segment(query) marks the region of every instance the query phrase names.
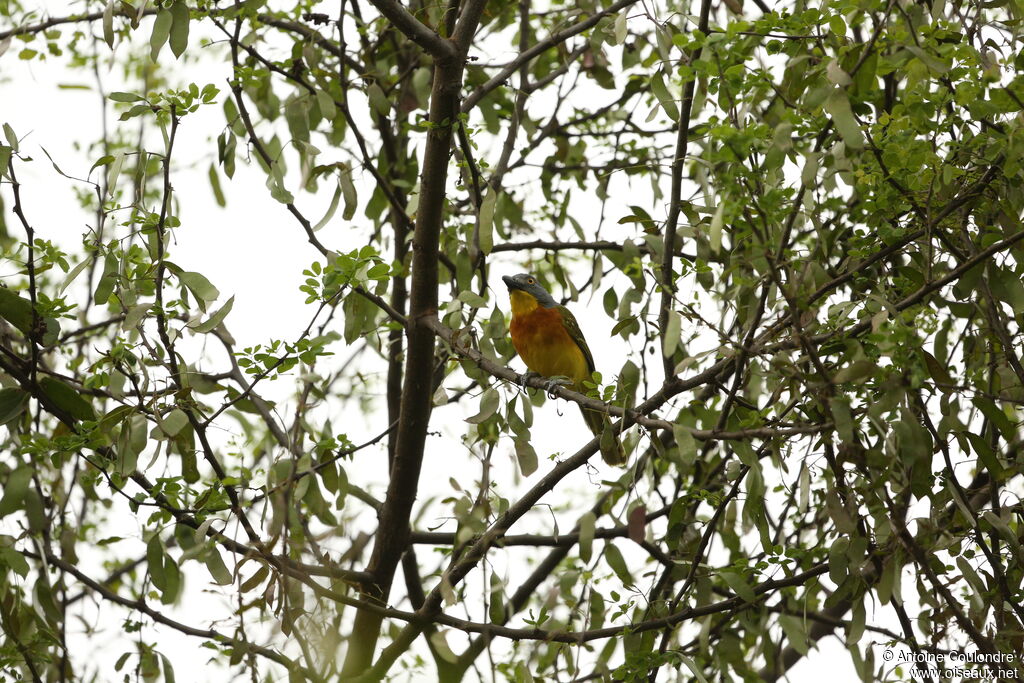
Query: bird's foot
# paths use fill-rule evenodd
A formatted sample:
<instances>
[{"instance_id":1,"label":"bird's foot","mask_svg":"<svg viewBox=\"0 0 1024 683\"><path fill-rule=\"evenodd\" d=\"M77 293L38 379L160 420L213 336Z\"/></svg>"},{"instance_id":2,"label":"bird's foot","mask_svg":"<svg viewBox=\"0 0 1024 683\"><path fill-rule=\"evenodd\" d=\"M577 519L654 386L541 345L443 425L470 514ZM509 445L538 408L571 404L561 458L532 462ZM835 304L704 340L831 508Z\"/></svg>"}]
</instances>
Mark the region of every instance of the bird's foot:
<instances>
[{"instance_id":1,"label":"bird's foot","mask_svg":"<svg viewBox=\"0 0 1024 683\"><path fill-rule=\"evenodd\" d=\"M517 375L516 380L518 384L524 388L527 388L527 381L531 378L536 377L540 377L539 373L532 371L527 371L527 372Z\"/></svg>"},{"instance_id":2,"label":"bird's foot","mask_svg":"<svg viewBox=\"0 0 1024 683\"><path fill-rule=\"evenodd\" d=\"M561 376L556 376L548 379L543 386L544 390L550 398L555 398L554 391L555 387L560 386L570 386L574 383L569 378Z\"/></svg>"}]
</instances>

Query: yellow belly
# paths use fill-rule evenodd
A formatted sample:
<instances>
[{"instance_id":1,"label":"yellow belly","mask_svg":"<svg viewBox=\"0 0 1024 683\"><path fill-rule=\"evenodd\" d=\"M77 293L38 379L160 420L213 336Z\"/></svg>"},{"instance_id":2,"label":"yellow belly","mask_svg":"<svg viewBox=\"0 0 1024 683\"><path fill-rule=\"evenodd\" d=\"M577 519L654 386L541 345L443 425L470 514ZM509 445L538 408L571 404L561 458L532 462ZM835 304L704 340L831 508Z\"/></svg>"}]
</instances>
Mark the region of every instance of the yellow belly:
<instances>
[{"instance_id":1,"label":"yellow belly","mask_svg":"<svg viewBox=\"0 0 1024 683\"><path fill-rule=\"evenodd\" d=\"M576 343L560 325L542 324L529 324L535 321L524 320L519 324L513 324L513 343L521 358L530 370L546 377L561 376L568 377L577 384L590 377L591 373L585 355Z\"/></svg>"}]
</instances>

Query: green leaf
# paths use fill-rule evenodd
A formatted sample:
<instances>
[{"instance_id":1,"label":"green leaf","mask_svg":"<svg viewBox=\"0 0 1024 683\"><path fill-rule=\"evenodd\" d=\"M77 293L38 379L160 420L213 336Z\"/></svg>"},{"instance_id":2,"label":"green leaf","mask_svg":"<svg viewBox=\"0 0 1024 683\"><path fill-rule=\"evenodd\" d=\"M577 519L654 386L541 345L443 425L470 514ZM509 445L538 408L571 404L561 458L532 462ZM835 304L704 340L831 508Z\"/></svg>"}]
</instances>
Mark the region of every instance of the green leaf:
<instances>
[{"instance_id":1,"label":"green leaf","mask_svg":"<svg viewBox=\"0 0 1024 683\"><path fill-rule=\"evenodd\" d=\"M154 534L147 545L147 560L151 579L153 583L158 589L163 590L166 584L166 575L164 569L164 551L158 535Z\"/></svg>"},{"instance_id":2,"label":"green leaf","mask_svg":"<svg viewBox=\"0 0 1024 683\"><path fill-rule=\"evenodd\" d=\"M830 30L836 35L840 37L845 37L847 30L847 26L841 15L836 14L829 18L829 24Z\"/></svg>"},{"instance_id":3,"label":"green leaf","mask_svg":"<svg viewBox=\"0 0 1024 683\"><path fill-rule=\"evenodd\" d=\"M313 232L317 232L327 224L336 212L343 189L343 178L339 175L336 187L327 211L324 215L312 228Z\"/></svg>"},{"instance_id":4,"label":"green leaf","mask_svg":"<svg viewBox=\"0 0 1024 683\"><path fill-rule=\"evenodd\" d=\"M342 216L344 220L352 220L358 205L356 188L352 179L352 170L346 165L339 175L339 181L345 203Z\"/></svg>"},{"instance_id":5,"label":"green leaf","mask_svg":"<svg viewBox=\"0 0 1024 683\"><path fill-rule=\"evenodd\" d=\"M997 481L1002 478L1003 468L995 452L983 437L970 431L962 433L970 443L978 458L986 468Z\"/></svg>"},{"instance_id":6,"label":"green leaf","mask_svg":"<svg viewBox=\"0 0 1024 683\"><path fill-rule=\"evenodd\" d=\"M677 349L679 344L680 338L682 318L676 311L669 311L666 328L663 338L663 348L662 352L665 357L671 358Z\"/></svg>"},{"instance_id":7,"label":"green leaf","mask_svg":"<svg viewBox=\"0 0 1024 683\"><path fill-rule=\"evenodd\" d=\"M9 388L0 389L0 426L5 425L19 417L24 411L28 403L29 395L28 393L18 388L9 387Z\"/></svg>"},{"instance_id":8,"label":"green leaf","mask_svg":"<svg viewBox=\"0 0 1024 683\"><path fill-rule=\"evenodd\" d=\"M161 653L160 656L163 668L164 679L164 683L176 683L173 666L167 656Z\"/></svg>"},{"instance_id":9,"label":"green leaf","mask_svg":"<svg viewBox=\"0 0 1024 683\"><path fill-rule=\"evenodd\" d=\"M432 633L428 637L434 651L439 658L450 663L454 663L458 660L458 656L454 653L447 641L447 633L443 630L437 630Z\"/></svg>"},{"instance_id":10,"label":"green leaf","mask_svg":"<svg viewBox=\"0 0 1024 683\"><path fill-rule=\"evenodd\" d=\"M2 124L5 137L12 150L16 152L19 148L19 141L12 127L7 123Z\"/></svg>"},{"instance_id":11,"label":"green leaf","mask_svg":"<svg viewBox=\"0 0 1024 683\"><path fill-rule=\"evenodd\" d=\"M0 145L0 176L8 176L8 171L10 159L13 153L13 149L9 146Z\"/></svg>"},{"instance_id":12,"label":"green leaf","mask_svg":"<svg viewBox=\"0 0 1024 683\"><path fill-rule=\"evenodd\" d=\"M108 0L102 16L102 26L103 38L109 48L113 48L114 37L113 22L114 0Z\"/></svg>"},{"instance_id":13,"label":"green leaf","mask_svg":"<svg viewBox=\"0 0 1024 683\"><path fill-rule=\"evenodd\" d=\"M116 183L124 161L125 155L122 151L116 155L108 170L107 185L107 198L112 197L116 187Z\"/></svg>"},{"instance_id":14,"label":"green leaf","mask_svg":"<svg viewBox=\"0 0 1024 683\"><path fill-rule=\"evenodd\" d=\"M203 322L196 325L191 329L198 333L207 333L213 330L220 325L231 310L233 306L234 296L232 296L222 307L213 313Z\"/></svg>"},{"instance_id":15,"label":"green leaf","mask_svg":"<svg viewBox=\"0 0 1024 683\"><path fill-rule=\"evenodd\" d=\"M3 497L0 501L0 518L10 514L18 509L25 497L32 478L33 468L26 466L20 466L9 474L3 488Z\"/></svg>"},{"instance_id":16,"label":"green leaf","mask_svg":"<svg viewBox=\"0 0 1024 683\"><path fill-rule=\"evenodd\" d=\"M930 70L940 75L949 72L950 66L937 57L914 45L906 45L905 49L912 54L923 63Z\"/></svg>"},{"instance_id":17,"label":"green leaf","mask_svg":"<svg viewBox=\"0 0 1024 683\"><path fill-rule=\"evenodd\" d=\"M590 594L590 603L589 607L590 617L590 626L593 628L600 628L603 624L606 611L605 601L602 594L595 590L591 589Z\"/></svg>"},{"instance_id":18,"label":"green leaf","mask_svg":"<svg viewBox=\"0 0 1024 683\"><path fill-rule=\"evenodd\" d=\"M260 585L269 573L269 569L266 565L262 565L252 576L244 581L240 586L240 590L243 594L255 588Z\"/></svg>"},{"instance_id":19,"label":"green leaf","mask_svg":"<svg viewBox=\"0 0 1024 683\"><path fill-rule=\"evenodd\" d=\"M180 282L200 301L200 308L205 311L205 304L216 300L220 294L216 287L203 275L197 272L181 271L178 275Z\"/></svg>"},{"instance_id":20,"label":"green leaf","mask_svg":"<svg viewBox=\"0 0 1024 683\"><path fill-rule=\"evenodd\" d=\"M147 433L145 420L141 415L136 419L125 419L121 424L121 428L116 447L116 462L117 472L123 476L129 476L138 468L138 456L144 448L147 441Z\"/></svg>"},{"instance_id":21,"label":"green leaf","mask_svg":"<svg viewBox=\"0 0 1024 683\"><path fill-rule=\"evenodd\" d=\"M176 0L170 9L172 23L169 31L170 45L172 52L176 58L180 57L187 47L188 43L190 14L186 3L180 0Z\"/></svg>"},{"instance_id":22,"label":"green leaf","mask_svg":"<svg viewBox=\"0 0 1024 683\"><path fill-rule=\"evenodd\" d=\"M208 170L208 177L215 200L218 206L222 207L226 206L226 201L215 165L211 163Z\"/></svg>"},{"instance_id":23,"label":"green leaf","mask_svg":"<svg viewBox=\"0 0 1024 683\"><path fill-rule=\"evenodd\" d=\"M33 319L31 302L5 287L0 287L0 316L24 334L30 337Z\"/></svg>"},{"instance_id":24,"label":"green leaf","mask_svg":"<svg viewBox=\"0 0 1024 683\"><path fill-rule=\"evenodd\" d=\"M1009 527L1006 522L992 511L987 511L982 514L981 518L999 533L1017 559L1018 563L1024 561L1024 552L1017 537L1016 532Z\"/></svg>"},{"instance_id":25,"label":"green leaf","mask_svg":"<svg viewBox=\"0 0 1024 683\"><path fill-rule=\"evenodd\" d=\"M657 73L652 75L649 81L650 86L653 93L658 100L661 106L670 119L676 122L679 118L679 110L663 79L661 73Z\"/></svg>"},{"instance_id":26,"label":"green leaf","mask_svg":"<svg viewBox=\"0 0 1024 683\"><path fill-rule=\"evenodd\" d=\"M712 217L709 227L708 232L709 247L712 253L717 254L721 251L722 238L723 232L725 203L720 203Z\"/></svg>"},{"instance_id":27,"label":"green leaf","mask_svg":"<svg viewBox=\"0 0 1024 683\"><path fill-rule=\"evenodd\" d=\"M785 614L779 614L779 623L793 648L802 655L806 655L809 651L809 645L807 639L807 631L803 620L796 616Z\"/></svg>"},{"instance_id":28,"label":"green leaf","mask_svg":"<svg viewBox=\"0 0 1024 683\"><path fill-rule=\"evenodd\" d=\"M849 561L848 552L850 544L848 537L842 536L833 542L828 554L829 574L830 580L837 585L840 585L845 579L849 571Z\"/></svg>"},{"instance_id":29,"label":"green leaf","mask_svg":"<svg viewBox=\"0 0 1024 683\"><path fill-rule=\"evenodd\" d=\"M1024 285L1019 276L1014 275L1010 270L991 266L988 273L988 281L994 296L1012 307L1015 313L1024 313Z\"/></svg>"},{"instance_id":30,"label":"green leaf","mask_svg":"<svg viewBox=\"0 0 1024 683\"><path fill-rule=\"evenodd\" d=\"M481 397L479 411L477 414L465 419L466 422L472 424L480 424L495 414L499 406L500 400L500 396L497 390L493 388L488 388Z\"/></svg>"},{"instance_id":31,"label":"green leaf","mask_svg":"<svg viewBox=\"0 0 1024 683\"><path fill-rule=\"evenodd\" d=\"M707 679L701 669L692 658L686 656L680 655L679 658L687 667L700 683L708 683Z\"/></svg>"},{"instance_id":32,"label":"green leaf","mask_svg":"<svg viewBox=\"0 0 1024 683\"><path fill-rule=\"evenodd\" d=\"M873 361L866 359L862 359L856 361L836 372L832 379L834 383L839 384L850 382L856 382L870 376L877 370L877 366Z\"/></svg>"},{"instance_id":33,"label":"green leaf","mask_svg":"<svg viewBox=\"0 0 1024 683\"><path fill-rule=\"evenodd\" d=\"M162 604L170 604L174 603L180 593L182 578L181 571L178 565L171 556L165 555L166 560L164 570L166 576L165 581L166 586L162 593L161 600Z\"/></svg>"},{"instance_id":34,"label":"green leaf","mask_svg":"<svg viewBox=\"0 0 1024 683\"><path fill-rule=\"evenodd\" d=\"M981 395L976 395L972 402L992 423L999 431L1003 437L1009 442L1013 441L1016 437L1017 433L1017 425L990 399Z\"/></svg>"},{"instance_id":35,"label":"green leaf","mask_svg":"<svg viewBox=\"0 0 1024 683\"><path fill-rule=\"evenodd\" d=\"M97 416L90 402L71 386L55 378L45 375L39 382L40 389L54 406L78 420L95 420Z\"/></svg>"},{"instance_id":36,"label":"green leaf","mask_svg":"<svg viewBox=\"0 0 1024 683\"><path fill-rule=\"evenodd\" d=\"M514 441L514 447L521 473L524 477L528 477L534 473L538 466L538 458L534 449L528 440L517 437Z\"/></svg>"},{"instance_id":37,"label":"green leaf","mask_svg":"<svg viewBox=\"0 0 1024 683\"><path fill-rule=\"evenodd\" d=\"M743 600L748 603L753 603L757 600L756 595L744 577L737 572L729 571L722 571L719 575L733 591Z\"/></svg>"},{"instance_id":38,"label":"green leaf","mask_svg":"<svg viewBox=\"0 0 1024 683\"><path fill-rule=\"evenodd\" d=\"M505 603L503 595L504 584L496 572L490 572L489 583L490 581L489 598L489 617L493 623L504 623L505 617Z\"/></svg>"},{"instance_id":39,"label":"green leaf","mask_svg":"<svg viewBox=\"0 0 1024 683\"><path fill-rule=\"evenodd\" d=\"M627 11L621 9L614 22L614 45L620 45L625 41L627 34Z\"/></svg>"},{"instance_id":40,"label":"green leaf","mask_svg":"<svg viewBox=\"0 0 1024 683\"><path fill-rule=\"evenodd\" d=\"M697 447L696 440L693 435L689 430L688 426L678 423L674 423L673 428L673 435L675 439L680 460L683 465L690 465L695 462L697 454ZM680 416L684 415L681 411Z\"/></svg>"},{"instance_id":41,"label":"green leaf","mask_svg":"<svg viewBox=\"0 0 1024 683\"><path fill-rule=\"evenodd\" d=\"M337 110L334 101L329 93L323 90L318 90L316 94L317 101L322 117L328 121L333 121L337 115Z\"/></svg>"},{"instance_id":42,"label":"green leaf","mask_svg":"<svg viewBox=\"0 0 1024 683\"><path fill-rule=\"evenodd\" d=\"M861 150L864 146L864 135L854 116L846 91L840 87L835 87L826 99L823 106L830 116L838 132L848 147L853 150Z\"/></svg>"},{"instance_id":43,"label":"green leaf","mask_svg":"<svg viewBox=\"0 0 1024 683\"><path fill-rule=\"evenodd\" d=\"M834 397L828 400L836 430L843 443L853 443L855 434L849 398L845 397Z\"/></svg>"},{"instance_id":44,"label":"green leaf","mask_svg":"<svg viewBox=\"0 0 1024 683\"><path fill-rule=\"evenodd\" d=\"M175 408L163 417L160 423L161 430L168 436L172 437L177 435L189 422L187 414L179 408Z\"/></svg>"},{"instance_id":45,"label":"green leaf","mask_svg":"<svg viewBox=\"0 0 1024 683\"><path fill-rule=\"evenodd\" d=\"M478 231L479 239L479 249L485 254L489 254L493 248L493 224L494 214L498 193L489 187L480 206L479 215L479 227Z\"/></svg>"},{"instance_id":46,"label":"green leaf","mask_svg":"<svg viewBox=\"0 0 1024 683\"><path fill-rule=\"evenodd\" d=\"M267 179L266 185L270 192L272 198L283 204L292 204L294 201L294 196L284 185L282 180L274 175L269 175ZM275 167L279 165L275 164Z\"/></svg>"},{"instance_id":47,"label":"green leaf","mask_svg":"<svg viewBox=\"0 0 1024 683\"><path fill-rule=\"evenodd\" d=\"M97 284L94 294L94 303L98 305L103 305L107 303L117 284L119 264L117 257L112 253L108 253L104 260L104 266L102 274Z\"/></svg>"},{"instance_id":48,"label":"green leaf","mask_svg":"<svg viewBox=\"0 0 1024 683\"><path fill-rule=\"evenodd\" d=\"M151 60L156 62L160 51L169 38L172 23L173 19L170 11L163 9L158 12L154 22L150 40L150 52Z\"/></svg>"},{"instance_id":49,"label":"green leaf","mask_svg":"<svg viewBox=\"0 0 1024 683\"><path fill-rule=\"evenodd\" d=\"M219 551L216 547L212 547L205 556L205 563L215 582L219 585L229 585L233 582L231 573L227 568Z\"/></svg>"},{"instance_id":50,"label":"green leaf","mask_svg":"<svg viewBox=\"0 0 1024 683\"><path fill-rule=\"evenodd\" d=\"M594 538L596 518L593 512L587 512L579 519L579 555L581 560L585 563L590 563L592 556L592 546Z\"/></svg>"},{"instance_id":51,"label":"green leaf","mask_svg":"<svg viewBox=\"0 0 1024 683\"><path fill-rule=\"evenodd\" d=\"M6 566L13 570L18 575L23 578L27 577L30 567L22 554L13 548L5 547L0 547L0 567Z\"/></svg>"},{"instance_id":52,"label":"green leaf","mask_svg":"<svg viewBox=\"0 0 1024 683\"><path fill-rule=\"evenodd\" d=\"M633 585L634 581L623 556L620 551L614 543L608 542L605 546L604 558L606 562L619 579L627 586Z\"/></svg>"},{"instance_id":53,"label":"green leaf","mask_svg":"<svg viewBox=\"0 0 1024 683\"><path fill-rule=\"evenodd\" d=\"M390 115L391 109L391 102L384 93L380 86L375 82L367 86L366 94L373 112L379 116L386 117Z\"/></svg>"},{"instance_id":54,"label":"green leaf","mask_svg":"<svg viewBox=\"0 0 1024 683\"><path fill-rule=\"evenodd\" d=\"M984 595L988 590L981 578L972 566L964 557L961 556L956 558L956 563L962 574L969 584L978 595Z\"/></svg>"},{"instance_id":55,"label":"green leaf","mask_svg":"<svg viewBox=\"0 0 1024 683\"><path fill-rule=\"evenodd\" d=\"M459 293L457 299L472 308L484 308L487 304L487 300L475 292L468 290L466 290Z\"/></svg>"},{"instance_id":56,"label":"green leaf","mask_svg":"<svg viewBox=\"0 0 1024 683\"><path fill-rule=\"evenodd\" d=\"M929 374L935 382L948 385L954 385L955 383L944 366L931 354L919 348L918 352L924 362Z\"/></svg>"}]
</instances>

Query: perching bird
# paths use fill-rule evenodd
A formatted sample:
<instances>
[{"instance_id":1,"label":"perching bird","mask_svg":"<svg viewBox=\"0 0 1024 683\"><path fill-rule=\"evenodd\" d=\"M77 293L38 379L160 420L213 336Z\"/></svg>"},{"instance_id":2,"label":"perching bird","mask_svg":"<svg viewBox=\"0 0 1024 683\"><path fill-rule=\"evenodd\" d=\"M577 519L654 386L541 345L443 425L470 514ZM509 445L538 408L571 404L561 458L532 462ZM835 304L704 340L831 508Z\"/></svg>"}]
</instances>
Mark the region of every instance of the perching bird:
<instances>
[{"instance_id":1,"label":"perching bird","mask_svg":"<svg viewBox=\"0 0 1024 683\"><path fill-rule=\"evenodd\" d=\"M504 276L503 280L509 289L512 312L510 334L514 347L530 371L549 378L565 378L567 387L584 394L583 380L590 380L595 367L594 360L576 320L567 308L557 304L549 293L528 273L514 276ZM600 436L610 423L609 414L580 406L585 422L594 435ZM620 440L613 433L611 445L606 440L601 452L604 459L610 465L625 464L625 454Z\"/></svg>"}]
</instances>

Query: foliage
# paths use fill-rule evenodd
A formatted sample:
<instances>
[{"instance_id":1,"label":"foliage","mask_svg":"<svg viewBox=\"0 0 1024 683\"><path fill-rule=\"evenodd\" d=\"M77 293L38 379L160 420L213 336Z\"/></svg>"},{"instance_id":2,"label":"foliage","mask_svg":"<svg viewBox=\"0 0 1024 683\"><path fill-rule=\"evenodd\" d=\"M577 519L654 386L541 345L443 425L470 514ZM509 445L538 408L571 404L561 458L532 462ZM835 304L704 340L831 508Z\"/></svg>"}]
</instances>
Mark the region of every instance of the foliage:
<instances>
[{"instance_id":1,"label":"foliage","mask_svg":"<svg viewBox=\"0 0 1024 683\"><path fill-rule=\"evenodd\" d=\"M157 636L176 631L232 676L313 681L400 678L543 680L776 680L835 637L864 682L907 676L912 657L942 661L943 653L1020 653L1024 627L1021 483L1022 330L1024 91L1019 4L837 0L829 3L485 2L131 0L83 3L76 14L51 16L23 1L0 2L0 56L95 77L108 125L80 132L88 173L5 122L0 154L0 425L0 624L0 668L15 680L82 680L115 676L82 652L102 639L85 604L122 631L114 672L171 681L177 657ZM248 167L261 174L283 236L315 252L301 278L310 320L304 330L278 330L269 311L261 342L237 348L224 272L193 272L175 241L189 197L174 186L198 174L226 213L252 183ZM518 388L499 274L528 268L578 314L589 302L624 355L605 354L588 396L530 379ZM576 453L554 453L535 419L570 400L613 413L631 454L628 469L608 470L580 427ZM21 189L62 177L76 184L73 197L53 196L89 228L73 250L65 228L38 222ZM182 146L182 126L210 126L206 151ZM228 83L190 82L181 75L227 66ZM388 479L378 486L373 471L387 458ZM112 67L121 86L111 91L101 81Z\"/></svg>"}]
</instances>

